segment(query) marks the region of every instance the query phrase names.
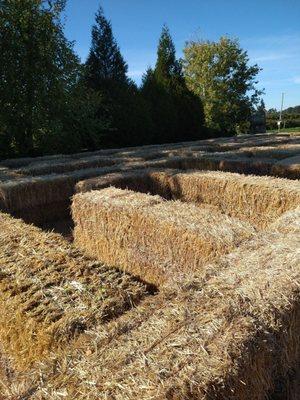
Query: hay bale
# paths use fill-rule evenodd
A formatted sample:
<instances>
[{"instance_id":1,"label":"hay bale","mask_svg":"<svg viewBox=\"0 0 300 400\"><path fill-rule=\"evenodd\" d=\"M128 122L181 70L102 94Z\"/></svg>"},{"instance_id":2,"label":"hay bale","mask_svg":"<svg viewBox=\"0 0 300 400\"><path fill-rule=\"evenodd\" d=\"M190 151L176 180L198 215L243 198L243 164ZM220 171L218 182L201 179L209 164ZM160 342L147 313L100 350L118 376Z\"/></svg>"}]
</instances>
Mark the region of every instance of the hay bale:
<instances>
[{"instance_id":1,"label":"hay bale","mask_svg":"<svg viewBox=\"0 0 300 400\"><path fill-rule=\"evenodd\" d=\"M121 189L128 189L136 192L149 193L154 195L158 195L166 199L171 199L170 186L168 180L171 175L177 171L172 169L146 168L147 169L125 171L108 174L102 176L81 181L76 184L75 189L75 193L83 193L95 190L100 190L112 186Z\"/></svg>"},{"instance_id":2,"label":"hay bale","mask_svg":"<svg viewBox=\"0 0 300 400\"><path fill-rule=\"evenodd\" d=\"M122 166L113 166L107 168L89 169L61 174L38 177L26 177L5 182L0 184L0 210L11 213L15 216L22 218L26 221L38 224L51 221L51 220L67 218L70 214L69 209L71 196L74 194L75 184L80 180L107 173L120 170Z\"/></svg>"},{"instance_id":3,"label":"hay bale","mask_svg":"<svg viewBox=\"0 0 300 400\"><path fill-rule=\"evenodd\" d=\"M62 174L55 174L11 180L6 182L0 183L0 210L10 213L17 217L23 218L25 221L38 224L48 222L54 219L63 219L69 216L70 197L74 194L76 182L118 171L136 170L146 168L166 168L180 165L180 161L176 158L172 159L161 159L147 162L133 161L107 167L99 168L90 168L69 172Z\"/></svg>"},{"instance_id":4,"label":"hay bale","mask_svg":"<svg viewBox=\"0 0 300 400\"><path fill-rule=\"evenodd\" d=\"M206 204L212 205L216 207L222 212L228 215L250 223L260 229L266 228L272 222L282 214L297 207L300 203L300 186L298 182L283 179L267 177L247 176L238 174L223 172L199 171L201 172L177 173L169 174L168 178L169 190L173 199L177 199L187 202L192 202L199 205Z\"/></svg>"},{"instance_id":5,"label":"hay bale","mask_svg":"<svg viewBox=\"0 0 300 400\"><path fill-rule=\"evenodd\" d=\"M72 214L75 225L74 236L76 245L90 256L95 257L109 265L115 265L154 285L162 286L172 279L193 271L204 269L206 262L217 259L221 255L229 251L254 234L253 228L247 224L208 209L185 203L164 201L161 197L112 188L78 194L73 197Z\"/></svg>"},{"instance_id":6,"label":"hay bale","mask_svg":"<svg viewBox=\"0 0 300 400\"><path fill-rule=\"evenodd\" d=\"M0 167L0 183L3 182L22 177L22 175L13 170L11 170L5 167Z\"/></svg>"},{"instance_id":7,"label":"hay bale","mask_svg":"<svg viewBox=\"0 0 300 400\"><path fill-rule=\"evenodd\" d=\"M300 233L300 207L297 207L297 208L291 211L289 211L285 213L280 217L272 224L270 225L269 229L271 232L290 233L296 234L299 235Z\"/></svg>"},{"instance_id":8,"label":"hay bale","mask_svg":"<svg viewBox=\"0 0 300 400\"><path fill-rule=\"evenodd\" d=\"M300 295L299 291L300 283L299 265L300 261L300 238L293 235L269 234L245 244L214 267L215 274L204 283L196 276L176 287L163 291L153 298L148 298L138 307L121 316L118 321L94 328L87 339L76 345L76 349L66 351L55 365L62 365L51 374L39 370L34 373L43 381L35 396L43 394L45 399L53 399L58 392L67 394L68 398L84 399L145 400L155 399L184 400L192 399L241 400L271 398L275 390L278 394L279 384L285 382L300 360Z\"/></svg>"},{"instance_id":9,"label":"hay bale","mask_svg":"<svg viewBox=\"0 0 300 400\"><path fill-rule=\"evenodd\" d=\"M288 158L287 158L275 163L272 169L272 175L283 177L291 179L300 179L300 155L297 156Z\"/></svg>"},{"instance_id":10,"label":"hay bale","mask_svg":"<svg viewBox=\"0 0 300 400\"><path fill-rule=\"evenodd\" d=\"M248 157L257 157L274 158L279 160L282 159L295 156L300 154L300 144L294 144L276 145L271 146L251 147L244 147L237 152L244 155Z\"/></svg>"},{"instance_id":11,"label":"hay bale","mask_svg":"<svg viewBox=\"0 0 300 400\"><path fill-rule=\"evenodd\" d=\"M286 211L296 208L300 203L300 186L297 182L284 179L266 177L248 176L225 172L213 171L205 171L181 173L177 170L163 170L148 169L150 170L133 171L109 174L104 176L81 181L76 184L76 193L102 189L109 186L162 196L166 199L180 200L202 206L211 206L223 213L250 223L260 229L264 229Z\"/></svg>"},{"instance_id":12,"label":"hay bale","mask_svg":"<svg viewBox=\"0 0 300 400\"><path fill-rule=\"evenodd\" d=\"M7 159L0 162L0 165L5 167L12 168L18 168L31 164L31 163L47 161L52 160L52 161L65 159L66 160L72 156L68 155L57 154L55 155L46 156L34 157L28 157L11 159Z\"/></svg>"},{"instance_id":13,"label":"hay bale","mask_svg":"<svg viewBox=\"0 0 300 400\"><path fill-rule=\"evenodd\" d=\"M47 175L55 173L62 173L74 171L84 169L98 168L111 166L121 162L121 159L116 159L100 156L95 156L91 157L88 157L76 160L52 161L48 161L40 163L34 163L27 166L18 170L18 172L24 175L35 176L43 175Z\"/></svg>"},{"instance_id":14,"label":"hay bale","mask_svg":"<svg viewBox=\"0 0 300 400\"><path fill-rule=\"evenodd\" d=\"M107 267L102 264L88 259L59 235L44 232L33 226L28 225L0 212L0 340L6 351L14 360L17 368L28 366L31 362L39 360L51 351L56 350L67 344L81 333L90 328L97 323L104 323L121 314L139 301L147 292L148 288L143 284L121 272Z\"/></svg>"}]
</instances>

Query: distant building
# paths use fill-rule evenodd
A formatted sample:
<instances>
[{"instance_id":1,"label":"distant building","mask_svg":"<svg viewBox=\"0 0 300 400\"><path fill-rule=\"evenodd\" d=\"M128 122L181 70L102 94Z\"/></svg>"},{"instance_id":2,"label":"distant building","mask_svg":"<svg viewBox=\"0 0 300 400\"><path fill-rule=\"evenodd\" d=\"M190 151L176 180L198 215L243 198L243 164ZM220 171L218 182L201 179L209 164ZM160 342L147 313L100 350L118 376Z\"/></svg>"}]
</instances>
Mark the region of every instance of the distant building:
<instances>
[{"instance_id":1,"label":"distant building","mask_svg":"<svg viewBox=\"0 0 300 400\"><path fill-rule=\"evenodd\" d=\"M255 134L258 133L265 133L266 131L266 114L264 110L261 109L256 111L251 115L251 117L250 124L251 122L250 129L251 133Z\"/></svg>"}]
</instances>

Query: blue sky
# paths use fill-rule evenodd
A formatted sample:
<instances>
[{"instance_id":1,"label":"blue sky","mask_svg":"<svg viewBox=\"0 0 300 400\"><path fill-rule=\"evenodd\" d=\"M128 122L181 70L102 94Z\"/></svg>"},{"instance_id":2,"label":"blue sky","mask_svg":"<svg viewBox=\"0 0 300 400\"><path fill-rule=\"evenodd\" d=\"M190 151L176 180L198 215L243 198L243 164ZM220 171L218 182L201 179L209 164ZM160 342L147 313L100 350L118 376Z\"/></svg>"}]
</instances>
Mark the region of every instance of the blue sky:
<instances>
[{"instance_id":1,"label":"blue sky","mask_svg":"<svg viewBox=\"0 0 300 400\"><path fill-rule=\"evenodd\" d=\"M100 3L104 9L106 15L112 22L113 30L123 55L129 66L129 74L138 84L146 67L154 65L156 58L156 49L162 26L165 22L169 26L177 49L178 58L182 55L182 50L187 40L198 39L217 40L222 34L239 39L242 47L247 50L250 57L251 63L258 63L263 69L259 76L259 88L265 88L266 93L264 97L267 108L274 107L279 108L280 104L281 93L285 92L285 107L292 106L300 104L300 0L149 0L68 0L66 12L66 18L65 31L68 38L75 41L75 49L84 62L89 50L91 35L91 27L94 21L94 15Z\"/></svg>"}]
</instances>

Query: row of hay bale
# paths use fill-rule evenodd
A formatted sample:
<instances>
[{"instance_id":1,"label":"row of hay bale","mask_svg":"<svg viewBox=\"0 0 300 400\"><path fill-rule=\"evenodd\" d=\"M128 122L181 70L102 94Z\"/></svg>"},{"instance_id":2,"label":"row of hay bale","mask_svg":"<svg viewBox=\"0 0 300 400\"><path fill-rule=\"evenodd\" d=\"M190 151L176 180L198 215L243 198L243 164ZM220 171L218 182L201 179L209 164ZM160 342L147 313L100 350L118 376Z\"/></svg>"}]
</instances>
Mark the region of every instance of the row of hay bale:
<instances>
[{"instance_id":1,"label":"row of hay bale","mask_svg":"<svg viewBox=\"0 0 300 400\"><path fill-rule=\"evenodd\" d=\"M294 138L286 135L257 135L253 136L246 135L238 137L209 139L200 141L176 143L171 143L159 145L153 145L125 148L100 150L92 152L86 152L67 155L58 155L30 158L24 158L5 160L0 162L0 167L18 168L28 175L48 174L51 166L53 172L64 172L76 169L76 163L81 161L84 168L86 163L96 163L97 158L126 157L135 157L139 155L148 159L158 158L160 153L162 157L168 153L178 155L182 152L194 154L196 152L216 152L240 150L244 150L244 154L252 155L269 154L263 148L258 146L268 146L273 145L275 154L277 152L281 158L286 154L291 156L297 154L297 146L299 142L298 137ZM275 145L282 146L281 150L276 148ZM252 150L249 146L257 146ZM290 143L285 147L284 143ZM65 170L63 168L65 163Z\"/></svg>"},{"instance_id":2,"label":"row of hay bale","mask_svg":"<svg viewBox=\"0 0 300 400\"><path fill-rule=\"evenodd\" d=\"M251 173L266 170L262 160L257 161L247 158L242 160L230 159L214 156L205 156L201 155L196 157L172 157L144 162L138 161L133 161L100 168L90 168L59 174L31 177L17 178L0 182L0 210L8 212L29 222L38 223L42 223L63 218L67 218L69 214L70 198L74 193L75 189L75 184L80 181L118 171L127 171L146 168L169 168L185 170L191 169L208 170L221 170L238 171L242 173ZM273 164L268 163L268 172Z\"/></svg>"},{"instance_id":3,"label":"row of hay bale","mask_svg":"<svg viewBox=\"0 0 300 400\"><path fill-rule=\"evenodd\" d=\"M39 228L29 225L6 214L0 212L0 341L6 352L14 360L14 364L17 369L27 368L32 362L41 360L53 351L59 352L59 349L75 339L81 333L89 329L96 324L103 324L119 315L139 302L149 291L147 285L113 268L108 268L102 264L87 258L59 235L43 232Z\"/></svg>"},{"instance_id":4,"label":"row of hay bale","mask_svg":"<svg viewBox=\"0 0 300 400\"><path fill-rule=\"evenodd\" d=\"M116 266L156 286L162 286L173 279L178 280L180 276L202 270L204 276L207 263L217 259L223 254L231 251L243 241L252 237L256 231L248 224L227 216L208 207L201 207L177 201L164 201L162 197L113 188L82 194L78 194L74 197L72 205L72 214L75 225L74 236L76 246L92 257L98 258L107 265Z\"/></svg>"},{"instance_id":5,"label":"row of hay bale","mask_svg":"<svg viewBox=\"0 0 300 400\"><path fill-rule=\"evenodd\" d=\"M104 399L127 400L137 399L200 400L264 400L276 392L277 398L295 400L300 395L287 384L299 364L300 356L300 269L300 235L281 233L274 229L274 232L261 235L243 244L236 250L211 266L211 273L205 281L197 273L176 284L174 280L170 287L166 286L156 296L146 298L137 308L133 308L116 320L95 327L75 345L64 349L58 354L53 354L52 360L43 365L39 365L21 378L16 390L12 384L5 387L7 397L13 393L21 398L27 393L31 393L30 399L54 400L62 397L68 400Z\"/></svg>"},{"instance_id":6,"label":"row of hay bale","mask_svg":"<svg viewBox=\"0 0 300 400\"><path fill-rule=\"evenodd\" d=\"M177 168L180 166L179 161L170 159L172 160L156 160L143 163L138 161L125 164L119 164L108 167L96 168L89 168L76 171L68 172L64 174L55 174L40 176L19 178L2 182L0 182L0 210L7 212L17 217L23 218L27 222L38 224L44 223L60 219L68 218L70 214L70 200L75 191L75 186L77 182L93 177L101 176L110 173L118 171L125 171L139 169L146 167L168 168L169 166Z\"/></svg>"},{"instance_id":7,"label":"row of hay bale","mask_svg":"<svg viewBox=\"0 0 300 400\"><path fill-rule=\"evenodd\" d=\"M37 163L19 169L18 172L26 176L33 176L46 175L54 173L62 173L91 168L99 168L107 166L111 166L118 163L122 162L122 160L107 157L99 156L93 156L91 157L83 158L76 160L57 160L49 162Z\"/></svg>"},{"instance_id":8,"label":"row of hay bale","mask_svg":"<svg viewBox=\"0 0 300 400\"><path fill-rule=\"evenodd\" d=\"M193 203L200 206L209 206L213 207L222 213L249 223L260 229L264 229L277 218L287 211L295 209L300 203L300 185L298 181L269 177L247 176L233 173L214 171L192 171L185 173L175 170L145 170L114 173L78 182L75 189L78 194L94 190L99 190L110 186L114 186L121 189L129 189L137 192L148 193L161 196L166 199L180 200L189 203Z\"/></svg>"}]
</instances>

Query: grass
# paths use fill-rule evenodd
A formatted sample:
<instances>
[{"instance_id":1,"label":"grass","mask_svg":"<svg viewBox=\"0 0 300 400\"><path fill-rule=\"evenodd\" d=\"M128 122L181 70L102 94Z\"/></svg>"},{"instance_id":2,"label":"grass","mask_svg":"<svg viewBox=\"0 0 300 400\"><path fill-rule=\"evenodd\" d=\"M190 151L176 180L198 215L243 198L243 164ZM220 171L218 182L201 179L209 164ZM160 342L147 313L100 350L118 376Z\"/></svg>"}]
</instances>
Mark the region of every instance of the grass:
<instances>
[{"instance_id":1,"label":"grass","mask_svg":"<svg viewBox=\"0 0 300 400\"><path fill-rule=\"evenodd\" d=\"M291 132L294 133L292 132L300 133L300 127L294 127L292 128L283 128L278 132L278 129L268 130L267 133L277 133L284 132L289 132L287 133Z\"/></svg>"}]
</instances>

